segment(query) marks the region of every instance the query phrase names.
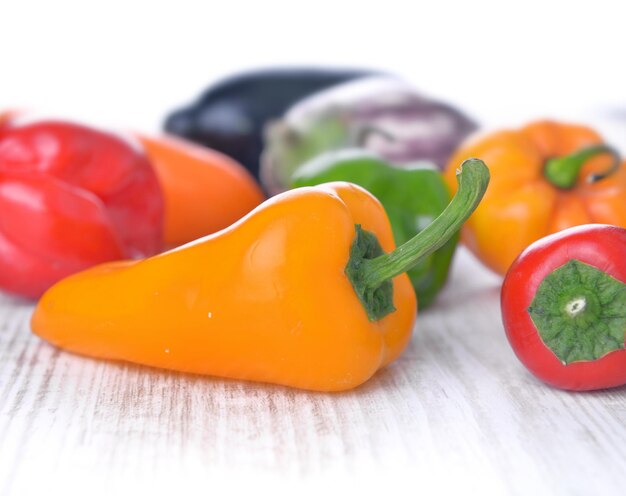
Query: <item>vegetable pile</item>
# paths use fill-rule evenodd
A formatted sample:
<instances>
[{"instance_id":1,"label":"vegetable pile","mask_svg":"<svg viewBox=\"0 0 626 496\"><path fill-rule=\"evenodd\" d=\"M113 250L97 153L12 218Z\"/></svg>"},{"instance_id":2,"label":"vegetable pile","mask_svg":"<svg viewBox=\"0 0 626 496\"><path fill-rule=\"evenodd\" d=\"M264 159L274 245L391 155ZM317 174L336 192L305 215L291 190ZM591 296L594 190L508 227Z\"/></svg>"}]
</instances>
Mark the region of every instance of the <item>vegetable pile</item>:
<instances>
[{"instance_id":1,"label":"vegetable pile","mask_svg":"<svg viewBox=\"0 0 626 496\"><path fill-rule=\"evenodd\" d=\"M85 355L195 373L273 383L320 392L353 389L400 356L410 340L418 308L438 311L436 300L445 283L459 238L488 267L504 277L500 301L505 334L520 361L538 378L558 389L589 390L626 385L626 169L617 151L588 126L544 120L520 128L470 136L478 126L458 108L427 98L396 76L368 70L272 69L235 75L210 87L191 105L171 113L165 121L166 135L122 134L62 120L37 120L17 112L0 112L0 290L38 300L31 322L32 332L58 347Z\"/></svg>"}]
</instances>

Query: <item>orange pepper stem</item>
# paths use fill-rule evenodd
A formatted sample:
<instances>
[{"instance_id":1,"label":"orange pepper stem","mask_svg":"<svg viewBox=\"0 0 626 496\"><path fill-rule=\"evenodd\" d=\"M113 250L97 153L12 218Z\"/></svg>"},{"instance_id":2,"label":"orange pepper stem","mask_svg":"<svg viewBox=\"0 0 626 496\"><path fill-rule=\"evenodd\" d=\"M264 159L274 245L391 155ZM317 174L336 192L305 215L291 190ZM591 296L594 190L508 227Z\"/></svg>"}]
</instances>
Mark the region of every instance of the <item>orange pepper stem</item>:
<instances>
[{"instance_id":1,"label":"orange pepper stem","mask_svg":"<svg viewBox=\"0 0 626 496\"><path fill-rule=\"evenodd\" d=\"M479 159L470 159L463 162L461 169L457 171L458 191L448 206L430 225L392 252L380 254L381 250L372 234L356 226L357 235L352 248L346 272L365 308L371 321L375 321L394 311L392 300L392 279L408 270L422 259L441 247L457 232L479 204L488 186L490 176L488 167Z\"/></svg>"},{"instance_id":2,"label":"orange pepper stem","mask_svg":"<svg viewBox=\"0 0 626 496\"><path fill-rule=\"evenodd\" d=\"M588 177L588 182L592 183L605 178L612 174L619 168L621 159L618 152L613 148L603 144L598 145L593 145L566 156L554 158L547 161L544 170L544 174L548 181L558 188L563 189L571 189L575 186L582 168L585 163L590 159L598 155L607 154L611 155L613 159L612 165L606 172L599 174L593 174Z\"/></svg>"}]
</instances>

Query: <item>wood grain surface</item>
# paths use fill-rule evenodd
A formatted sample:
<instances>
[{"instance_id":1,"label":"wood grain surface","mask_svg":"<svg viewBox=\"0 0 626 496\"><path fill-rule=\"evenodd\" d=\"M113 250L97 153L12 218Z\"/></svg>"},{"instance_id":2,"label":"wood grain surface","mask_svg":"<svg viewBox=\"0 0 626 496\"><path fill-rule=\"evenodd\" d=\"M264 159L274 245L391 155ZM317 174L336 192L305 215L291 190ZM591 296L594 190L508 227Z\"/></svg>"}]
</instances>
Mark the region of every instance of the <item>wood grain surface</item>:
<instances>
[{"instance_id":1,"label":"wood grain surface","mask_svg":"<svg viewBox=\"0 0 626 496\"><path fill-rule=\"evenodd\" d=\"M6 296L0 296L0 494L220 494L269 487L275 492L321 493L346 488L379 492L393 489L412 494L445 494L455 492L491 494L624 494L626 483L626 388L590 393L569 393L548 388L530 376L515 358L504 337L499 310L499 279L484 270L463 250L457 255L451 280L435 307L420 314L412 343L400 359L355 391L338 394L319 394L272 386L171 373L133 365L97 361L65 353L30 335L28 323L33 306Z\"/></svg>"}]
</instances>

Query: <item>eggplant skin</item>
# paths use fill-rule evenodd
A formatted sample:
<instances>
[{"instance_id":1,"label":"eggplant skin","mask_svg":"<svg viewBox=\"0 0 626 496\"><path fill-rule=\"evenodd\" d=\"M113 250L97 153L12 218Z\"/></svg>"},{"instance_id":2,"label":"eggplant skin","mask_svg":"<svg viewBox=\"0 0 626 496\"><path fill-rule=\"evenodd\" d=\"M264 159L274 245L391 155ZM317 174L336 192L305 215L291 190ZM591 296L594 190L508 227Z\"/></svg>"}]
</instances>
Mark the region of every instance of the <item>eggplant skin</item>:
<instances>
[{"instance_id":1,"label":"eggplant skin","mask_svg":"<svg viewBox=\"0 0 626 496\"><path fill-rule=\"evenodd\" d=\"M258 179L260 155L263 149L263 129L270 120L280 118L288 108L301 99L318 91L358 78L382 74L373 70L357 69L287 68L273 68L242 73L229 77L207 88L195 102L171 113L167 116L164 125L164 130L169 133L225 153L241 163Z\"/></svg>"}]
</instances>

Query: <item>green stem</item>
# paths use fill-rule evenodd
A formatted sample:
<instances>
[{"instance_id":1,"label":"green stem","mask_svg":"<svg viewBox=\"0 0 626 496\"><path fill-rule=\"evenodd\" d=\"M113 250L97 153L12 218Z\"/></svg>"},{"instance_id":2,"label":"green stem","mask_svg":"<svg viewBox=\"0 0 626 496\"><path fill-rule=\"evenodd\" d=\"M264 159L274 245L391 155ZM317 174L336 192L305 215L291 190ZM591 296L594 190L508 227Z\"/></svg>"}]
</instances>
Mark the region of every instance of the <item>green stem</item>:
<instances>
[{"instance_id":1,"label":"green stem","mask_svg":"<svg viewBox=\"0 0 626 496\"><path fill-rule=\"evenodd\" d=\"M613 148L603 144L588 147L566 156L554 158L547 161L544 170L545 177L555 186L562 189L570 189L574 187L583 166L588 160L602 154L608 154L612 156L613 162L611 166L606 172L599 174L592 174L588 179L589 182L595 182L609 176L619 168L621 159L618 152Z\"/></svg>"},{"instance_id":2,"label":"green stem","mask_svg":"<svg viewBox=\"0 0 626 496\"><path fill-rule=\"evenodd\" d=\"M458 191L446 209L428 226L411 239L391 252L371 259L364 260L360 267L363 284L370 289L376 288L386 281L410 269L422 258L429 255L441 247L456 233L478 205L486 190L489 180L489 171L485 164L479 159L469 159L462 164L461 170L457 171Z\"/></svg>"}]
</instances>

